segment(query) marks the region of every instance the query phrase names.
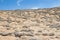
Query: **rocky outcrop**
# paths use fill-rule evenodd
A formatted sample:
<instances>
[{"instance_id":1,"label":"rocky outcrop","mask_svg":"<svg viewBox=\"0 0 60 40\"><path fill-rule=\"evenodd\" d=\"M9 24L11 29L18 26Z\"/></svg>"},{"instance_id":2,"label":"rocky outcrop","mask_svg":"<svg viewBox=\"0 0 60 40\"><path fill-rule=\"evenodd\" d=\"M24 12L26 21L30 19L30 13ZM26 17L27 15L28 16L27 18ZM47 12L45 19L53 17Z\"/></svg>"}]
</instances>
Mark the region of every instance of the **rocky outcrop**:
<instances>
[{"instance_id":1,"label":"rocky outcrop","mask_svg":"<svg viewBox=\"0 0 60 40\"><path fill-rule=\"evenodd\" d=\"M36 9L32 10L34 9L30 10L10 10L2 11L4 10L0 11L0 40L60 40L60 8L58 7L54 7L56 8L50 8L40 9Z\"/></svg>"}]
</instances>

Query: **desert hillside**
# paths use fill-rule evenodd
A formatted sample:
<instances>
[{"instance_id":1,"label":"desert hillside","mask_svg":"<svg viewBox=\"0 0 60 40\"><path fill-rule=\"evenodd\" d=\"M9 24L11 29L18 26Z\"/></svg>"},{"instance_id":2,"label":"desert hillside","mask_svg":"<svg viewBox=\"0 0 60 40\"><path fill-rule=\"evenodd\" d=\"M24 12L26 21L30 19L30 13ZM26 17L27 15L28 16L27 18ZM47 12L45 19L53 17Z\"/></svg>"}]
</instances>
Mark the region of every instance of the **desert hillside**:
<instances>
[{"instance_id":1,"label":"desert hillside","mask_svg":"<svg viewBox=\"0 0 60 40\"><path fill-rule=\"evenodd\" d=\"M31 9L29 10L30 9L24 10L0 10L0 40L60 40L60 7L54 7L56 8L51 8L37 9Z\"/></svg>"}]
</instances>

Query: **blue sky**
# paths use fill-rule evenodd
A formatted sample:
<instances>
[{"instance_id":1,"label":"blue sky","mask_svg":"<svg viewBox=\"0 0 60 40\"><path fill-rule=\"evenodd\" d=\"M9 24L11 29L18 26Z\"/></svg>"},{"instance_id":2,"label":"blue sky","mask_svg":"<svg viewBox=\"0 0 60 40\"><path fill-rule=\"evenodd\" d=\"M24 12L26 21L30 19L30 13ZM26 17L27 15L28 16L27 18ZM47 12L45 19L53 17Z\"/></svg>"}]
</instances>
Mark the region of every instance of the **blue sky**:
<instances>
[{"instance_id":1,"label":"blue sky","mask_svg":"<svg viewBox=\"0 0 60 40\"><path fill-rule=\"evenodd\" d=\"M44 8L49 8L53 7L60 6L60 0L0 0L0 10L9 10L22 9L31 9Z\"/></svg>"}]
</instances>

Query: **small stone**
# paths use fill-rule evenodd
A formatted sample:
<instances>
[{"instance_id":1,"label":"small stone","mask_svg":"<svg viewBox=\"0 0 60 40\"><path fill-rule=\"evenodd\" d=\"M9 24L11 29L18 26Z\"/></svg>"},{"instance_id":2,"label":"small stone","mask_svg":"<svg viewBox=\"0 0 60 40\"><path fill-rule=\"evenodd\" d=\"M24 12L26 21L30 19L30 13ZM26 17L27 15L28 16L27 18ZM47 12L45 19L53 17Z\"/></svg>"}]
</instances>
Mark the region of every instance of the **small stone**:
<instances>
[{"instance_id":1,"label":"small stone","mask_svg":"<svg viewBox=\"0 0 60 40\"><path fill-rule=\"evenodd\" d=\"M13 22L12 21L8 16L7 21L9 23Z\"/></svg>"},{"instance_id":2,"label":"small stone","mask_svg":"<svg viewBox=\"0 0 60 40\"><path fill-rule=\"evenodd\" d=\"M34 35L30 32L14 32L14 34L16 37L27 36L32 36Z\"/></svg>"},{"instance_id":3,"label":"small stone","mask_svg":"<svg viewBox=\"0 0 60 40\"><path fill-rule=\"evenodd\" d=\"M28 28L28 26L23 26L23 28Z\"/></svg>"},{"instance_id":4,"label":"small stone","mask_svg":"<svg viewBox=\"0 0 60 40\"><path fill-rule=\"evenodd\" d=\"M33 32L33 30L27 29L22 29L21 32Z\"/></svg>"},{"instance_id":5,"label":"small stone","mask_svg":"<svg viewBox=\"0 0 60 40\"><path fill-rule=\"evenodd\" d=\"M49 36L54 36L54 33L50 33Z\"/></svg>"},{"instance_id":6,"label":"small stone","mask_svg":"<svg viewBox=\"0 0 60 40\"><path fill-rule=\"evenodd\" d=\"M44 33L41 35L48 36L54 36L54 33Z\"/></svg>"},{"instance_id":7,"label":"small stone","mask_svg":"<svg viewBox=\"0 0 60 40\"><path fill-rule=\"evenodd\" d=\"M49 24L50 28L55 28L59 29L60 28L60 24L58 23L54 24L50 24L50 26Z\"/></svg>"},{"instance_id":8,"label":"small stone","mask_svg":"<svg viewBox=\"0 0 60 40\"><path fill-rule=\"evenodd\" d=\"M4 20L1 16L0 19L0 21L3 21Z\"/></svg>"},{"instance_id":9,"label":"small stone","mask_svg":"<svg viewBox=\"0 0 60 40\"><path fill-rule=\"evenodd\" d=\"M46 33L41 34L44 36L48 36L48 34Z\"/></svg>"},{"instance_id":10,"label":"small stone","mask_svg":"<svg viewBox=\"0 0 60 40\"><path fill-rule=\"evenodd\" d=\"M0 35L5 36L11 35L13 33L4 32L0 32Z\"/></svg>"},{"instance_id":11,"label":"small stone","mask_svg":"<svg viewBox=\"0 0 60 40\"><path fill-rule=\"evenodd\" d=\"M39 39L34 37L30 37L32 38L29 38L29 40L41 40Z\"/></svg>"},{"instance_id":12,"label":"small stone","mask_svg":"<svg viewBox=\"0 0 60 40\"><path fill-rule=\"evenodd\" d=\"M19 34L21 33L17 31L15 32L14 33L15 37L21 37L23 35Z\"/></svg>"},{"instance_id":13,"label":"small stone","mask_svg":"<svg viewBox=\"0 0 60 40\"><path fill-rule=\"evenodd\" d=\"M38 32L42 32L40 29Z\"/></svg>"},{"instance_id":14,"label":"small stone","mask_svg":"<svg viewBox=\"0 0 60 40\"><path fill-rule=\"evenodd\" d=\"M38 40L36 39L28 39L31 40Z\"/></svg>"}]
</instances>

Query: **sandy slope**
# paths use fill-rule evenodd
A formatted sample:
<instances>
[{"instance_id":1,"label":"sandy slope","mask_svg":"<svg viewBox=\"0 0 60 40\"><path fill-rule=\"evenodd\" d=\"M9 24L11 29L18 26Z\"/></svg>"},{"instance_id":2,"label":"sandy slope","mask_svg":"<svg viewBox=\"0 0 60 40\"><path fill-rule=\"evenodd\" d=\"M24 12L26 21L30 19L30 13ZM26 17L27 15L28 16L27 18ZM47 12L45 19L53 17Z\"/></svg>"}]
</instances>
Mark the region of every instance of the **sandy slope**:
<instances>
[{"instance_id":1,"label":"sandy slope","mask_svg":"<svg viewBox=\"0 0 60 40\"><path fill-rule=\"evenodd\" d=\"M11 11L13 10L9 11L0 11L0 40L60 40L60 9L58 8L51 8L47 9L43 9L31 10L19 10Z\"/></svg>"}]
</instances>

